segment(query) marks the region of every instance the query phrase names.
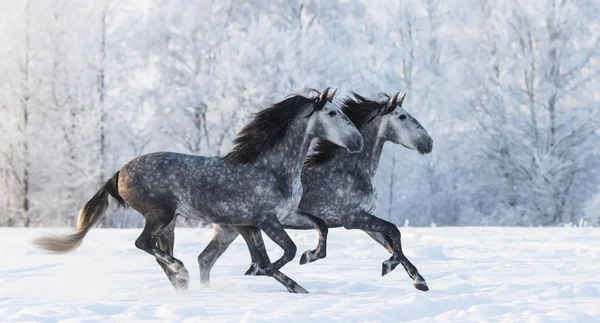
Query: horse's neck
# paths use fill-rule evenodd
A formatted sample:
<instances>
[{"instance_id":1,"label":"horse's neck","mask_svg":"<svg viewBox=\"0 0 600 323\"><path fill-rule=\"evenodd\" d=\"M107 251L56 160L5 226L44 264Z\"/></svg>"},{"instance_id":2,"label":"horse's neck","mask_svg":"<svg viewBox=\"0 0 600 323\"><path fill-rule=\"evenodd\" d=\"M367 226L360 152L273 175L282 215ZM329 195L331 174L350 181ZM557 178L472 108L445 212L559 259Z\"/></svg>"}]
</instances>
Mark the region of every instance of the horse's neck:
<instances>
[{"instance_id":1,"label":"horse's neck","mask_svg":"<svg viewBox=\"0 0 600 323\"><path fill-rule=\"evenodd\" d=\"M362 137L363 135L364 148L360 153L351 154L344 150L339 148L332 163L339 167L344 169L357 171L366 176L372 181L374 178L379 162L385 140L378 136L379 126L378 120L373 120L376 122L370 122L362 126L360 130Z\"/></svg>"},{"instance_id":2,"label":"horse's neck","mask_svg":"<svg viewBox=\"0 0 600 323\"><path fill-rule=\"evenodd\" d=\"M299 121L291 125L286 133L286 137L273 146L269 151L264 153L257 159L256 164L268 169L272 169L276 172L292 179L300 177L303 162L310 146L310 143L313 138L307 134L307 126L306 122Z\"/></svg>"}]
</instances>

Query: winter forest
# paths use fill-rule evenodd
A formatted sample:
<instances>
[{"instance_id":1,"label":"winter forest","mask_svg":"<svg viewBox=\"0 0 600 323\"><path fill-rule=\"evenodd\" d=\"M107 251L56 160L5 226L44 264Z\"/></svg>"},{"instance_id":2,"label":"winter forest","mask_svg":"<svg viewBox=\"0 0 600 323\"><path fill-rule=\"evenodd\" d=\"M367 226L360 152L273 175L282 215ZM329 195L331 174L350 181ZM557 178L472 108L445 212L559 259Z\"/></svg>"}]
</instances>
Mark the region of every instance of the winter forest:
<instances>
[{"instance_id":1,"label":"winter forest","mask_svg":"<svg viewBox=\"0 0 600 323\"><path fill-rule=\"evenodd\" d=\"M252 114L293 93L307 94L308 89L338 88L337 103L353 91L374 99L380 93L407 92L404 108L422 123L434 140L433 153L425 157L398 145L387 144L377 174L378 207L376 215L397 224L414 226L493 225L541 226L600 225L600 0L487 1L483 0L448 1L286 0L199 0L1 1L0 9L0 226L73 226L80 207L125 163L137 155L162 150L204 155L222 155L230 151L232 139ZM102 225L108 228L141 226L144 219L133 211L111 208Z\"/></svg>"}]
</instances>

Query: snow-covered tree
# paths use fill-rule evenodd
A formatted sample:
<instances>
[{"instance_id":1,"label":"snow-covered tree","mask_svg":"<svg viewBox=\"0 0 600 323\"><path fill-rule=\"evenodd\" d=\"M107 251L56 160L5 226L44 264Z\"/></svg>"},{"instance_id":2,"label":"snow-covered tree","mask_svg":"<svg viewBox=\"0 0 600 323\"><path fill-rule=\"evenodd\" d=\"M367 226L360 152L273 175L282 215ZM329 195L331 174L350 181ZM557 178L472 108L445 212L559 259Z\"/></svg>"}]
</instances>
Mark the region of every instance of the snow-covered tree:
<instances>
[{"instance_id":1,"label":"snow-covered tree","mask_svg":"<svg viewBox=\"0 0 600 323\"><path fill-rule=\"evenodd\" d=\"M586 0L484 1L300 0L282 1L153 0L142 2L132 0L84 2L57 0L39 2L29 1L1 1L0 7L0 70L0 225L19 226L72 224L80 206L96 191L99 185L131 158L148 152L165 150L206 155L226 154L237 131L249 120L247 116L293 93L305 93L310 88L338 87L338 100L354 91L374 99L380 93L408 92L404 107L425 126L435 141L432 155L423 156L390 143L385 147L376 180L379 197L378 216L402 224L406 218L414 225L475 225L558 225L585 219L596 226L594 211L600 185L600 105L600 31L598 2ZM141 225L142 219L132 211L113 210L102 225L120 227Z\"/></svg>"}]
</instances>

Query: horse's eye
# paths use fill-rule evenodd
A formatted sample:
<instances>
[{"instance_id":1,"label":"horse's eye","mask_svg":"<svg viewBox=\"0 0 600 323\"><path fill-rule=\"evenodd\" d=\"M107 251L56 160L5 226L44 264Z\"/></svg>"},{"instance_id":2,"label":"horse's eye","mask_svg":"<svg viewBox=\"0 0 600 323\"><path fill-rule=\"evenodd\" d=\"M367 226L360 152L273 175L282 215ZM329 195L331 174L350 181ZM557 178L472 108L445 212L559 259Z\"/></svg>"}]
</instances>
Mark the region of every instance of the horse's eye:
<instances>
[{"instance_id":1,"label":"horse's eye","mask_svg":"<svg viewBox=\"0 0 600 323\"><path fill-rule=\"evenodd\" d=\"M406 119L406 115L403 114L399 116L400 121L401 120L405 120Z\"/></svg>"},{"instance_id":2,"label":"horse's eye","mask_svg":"<svg viewBox=\"0 0 600 323\"><path fill-rule=\"evenodd\" d=\"M327 113L329 114L328 115L333 117L334 116L337 114L335 111L331 111Z\"/></svg>"}]
</instances>

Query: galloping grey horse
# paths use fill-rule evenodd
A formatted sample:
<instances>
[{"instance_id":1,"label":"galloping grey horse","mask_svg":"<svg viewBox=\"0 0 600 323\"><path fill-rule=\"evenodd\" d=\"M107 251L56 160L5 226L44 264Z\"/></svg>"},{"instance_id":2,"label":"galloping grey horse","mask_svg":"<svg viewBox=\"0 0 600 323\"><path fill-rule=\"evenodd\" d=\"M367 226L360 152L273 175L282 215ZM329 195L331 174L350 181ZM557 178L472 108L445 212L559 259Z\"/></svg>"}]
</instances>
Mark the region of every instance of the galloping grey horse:
<instances>
[{"instance_id":1,"label":"galloping grey horse","mask_svg":"<svg viewBox=\"0 0 600 323\"><path fill-rule=\"evenodd\" d=\"M243 128L235 140L233 150L224 157L205 157L165 152L147 154L132 160L120 169L83 207L78 218L77 233L62 237L45 237L35 240L38 246L51 252L62 253L73 250L79 245L86 234L103 215L110 195L121 205L127 205L144 215L146 222L143 231L135 243L136 247L154 256L177 291L187 289L189 275L182 262L173 256L175 218L179 215L186 217L230 226L245 238L255 266L262 269L261 273L272 276L283 284L291 292L307 292L303 288L279 272L280 268L295 257L296 247L283 228L278 219L297 207L301 197L301 168L313 138L321 138L335 143L354 153L360 151L363 145L362 136L346 115L331 102L333 98L328 89L312 99L296 94L257 113L251 122ZM261 236L261 230L284 250L283 256L271 265L264 247L257 237Z\"/></svg>"},{"instance_id":2,"label":"galloping grey horse","mask_svg":"<svg viewBox=\"0 0 600 323\"><path fill-rule=\"evenodd\" d=\"M314 153L307 158L302 175L303 194L298 209L280 221L286 229L308 229L315 228L319 233L319 241L317 249L304 252L300 260L301 265L326 257L326 241L328 228L341 227L366 231L370 236L392 253L392 257L382 263L382 275L386 275L401 263L413 281L415 288L424 291L428 290L427 284L416 268L405 256L402 251L400 231L395 225L374 216L376 197L374 178L384 143L389 141L417 151L421 154L431 153L432 147L432 139L418 121L403 109L402 105L405 95L398 99L399 93L383 102L371 101L353 92L354 98L347 98L342 105L342 109L358 128L364 139L365 148L358 154L348 154L325 140L320 140L317 144ZM212 266L238 235L232 228L215 224L213 240L201 254L201 278L207 283Z\"/></svg>"}]
</instances>

